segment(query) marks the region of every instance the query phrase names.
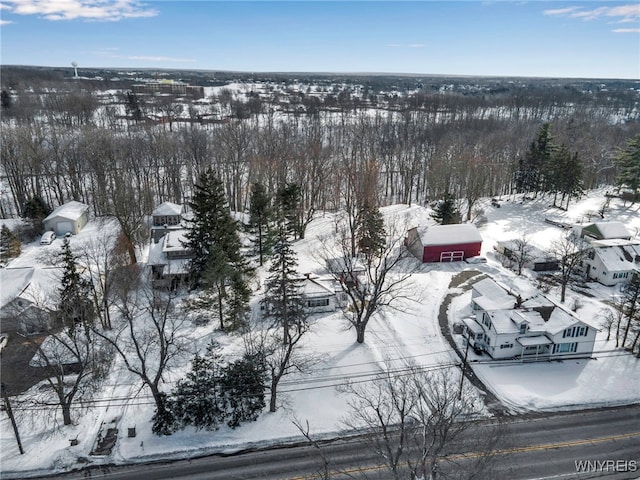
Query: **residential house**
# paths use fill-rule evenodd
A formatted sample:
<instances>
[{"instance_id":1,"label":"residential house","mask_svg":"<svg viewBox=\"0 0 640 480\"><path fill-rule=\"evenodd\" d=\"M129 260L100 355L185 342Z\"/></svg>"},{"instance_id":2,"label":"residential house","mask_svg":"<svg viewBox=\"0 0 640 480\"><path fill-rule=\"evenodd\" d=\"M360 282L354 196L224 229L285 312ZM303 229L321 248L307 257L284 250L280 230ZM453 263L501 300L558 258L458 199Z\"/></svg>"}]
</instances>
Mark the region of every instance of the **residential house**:
<instances>
[{"instance_id":1,"label":"residential house","mask_svg":"<svg viewBox=\"0 0 640 480\"><path fill-rule=\"evenodd\" d=\"M326 259L326 267L328 272L337 280L345 284L350 287L362 283L362 276L366 273L366 269L363 263L356 257L344 256L346 257L339 257Z\"/></svg>"},{"instance_id":2,"label":"residential house","mask_svg":"<svg viewBox=\"0 0 640 480\"><path fill-rule=\"evenodd\" d=\"M583 225L575 225L573 228L573 234L581 238L584 238L589 241L596 240L624 239L629 240L633 237L624 224L618 221L610 221L608 222L599 222Z\"/></svg>"},{"instance_id":3,"label":"residential house","mask_svg":"<svg viewBox=\"0 0 640 480\"><path fill-rule=\"evenodd\" d=\"M28 335L39 333L53 329L55 322L55 313L56 306L53 301L59 280L60 272L58 268L5 268L0 270L0 284L2 288L0 292L0 322L3 333L17 332Z\"/></svg>"},{"instance_id":4,"label":"residential house","mask_svg":"<svg viewBox=\"0 0 640 480\"><path fill-rule=\"evenodd\" d=\"M524 266L535 271L554 271L559 269L559 261L548 253L533 245L526 244L526 255L528 259ZM493 248L497 252L505 256L507 260L514 261L521 255L519 251L520 246L517 240L513 239L511 240L498 240Z\"/></svg>"},{"instance_id":5,"label":"residential house","mask_svg":"<svg viewBox=\"0 0 640 480\"><path fill-rule=\"evenodd\" d=\"M164 202L152 211L152 216L151 237L154 243L156 243L169 231L174 230L179 230L184 228L183 217L184 210L182 205L177 204L170 202Z\"/></svg>"},{"instance_id":6,"label":"residential house","mask_svg":"<svg viewBox=\"0 0 640 480\"><path fill-rule=\"evenodd\" d=\"M79 233L88 222L88 218L89 206L83 203L76 201L70 201L57 208L43 220L45 231L53 231L58 235L64 235L68 233L75 234Z\"/></svg>"},{"instance_id":7,"label":"residential house","mask_svg":"<svg viewBox=\"0 0 640 480\"><path fill-rule=\"evenodd\" d=\"M158 242L150 245L148 264L151 269L151 274L152 284L154 288L169 288L173 289L188 281L190 262L193 257L193 253L186 247L187 241L186 236L187 230L183 228L182 229L168 230L163 237L160 238Z\"/></svg>"},{"instance_id":8,"label":"residential house","mask_svg":"<svg viewBox=\"0 0 640 480\"><path fill-rule=\"evenodd\" d=\"M634 272L640 272L640 240L631 240L619 239L596 240L592 240L588 249L586 258L582 262L582 267L585 271L586 277L607 286L612 286L621 283L625 283L630 280Z\"/></svg>"},{"instance_id":9,"label":"residential house","mask_svg":"<svg viewBox=\"0 0 640 480\"><path fill-rule=\"evenodd\" d=\"M438 225L422 227L418 226L408 230L404 243L408 250L417 258L423 262L443 262L462 261L468 258L480 255L482 239L475 225L471 224L456 224L452 225Z\"/></svg>"},{"instance_id":10,"label":"residential house","mask_svg":"<svg viewBox=\"0 0 640 480\"><path fill-rule=\"evenodd\" d=\"M346 295L338 285L337 287L335 278L324 278L307 274L301 279L302 283L301 293L307 312L312 313L328 312L333 311L340 307L344 306L346 299Z\"/></svg>"},{"instance_id":11,"label":"residential house","mask_svg":"<svg viewBox=\"0 0 640 480\"><path fill-rule=\"evenodd\" d=\"M535 293L527 299L510 291L491 279L487 278L475 284L472 291L472 307L476 316L464 320L465 327L464 334L470 345L477 350L486 352L494 359L518 358L522 360L560 358L566 356L587 357L592 354L596 334L598 330L540 293Z\"/></svg>"}]
</instances>

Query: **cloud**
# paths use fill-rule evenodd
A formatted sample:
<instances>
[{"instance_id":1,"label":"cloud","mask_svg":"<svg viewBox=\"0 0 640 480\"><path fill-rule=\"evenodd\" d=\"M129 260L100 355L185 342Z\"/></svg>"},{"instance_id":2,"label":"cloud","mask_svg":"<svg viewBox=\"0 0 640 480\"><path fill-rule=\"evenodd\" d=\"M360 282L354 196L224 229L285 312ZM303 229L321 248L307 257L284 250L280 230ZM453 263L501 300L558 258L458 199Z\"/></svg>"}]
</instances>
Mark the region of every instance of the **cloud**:
<instances>
[{"instance_id":1,"label":"cloud","mask_svg":"<svg viewBox=\"0 0 640 480\"><path fill-rule=\"evenodd\" d=\"M12 21L4 20L0 19L0 26L10 24L14 23Z\"/></svg>"},{"instance_id":2,"label":"cloud","mask_svg":"<svg viewBox=\"0 0 640 480\"><path fill-rule=\"evenodd\" d=\"M636 21L640 18L640 3L622 5L611 7L603 6L586 10L581 6L576 8L576 6L556 9L544 10L543 14L551 16L562 16L572 18L580 18L584 20L593 20L604 17L617 17L619 23L626 23Z\"/></svg>"},{"instance_id":3,"label":"cloud","mask_svg":"<svg viewBox=\"0 0 640 480\"><path fill-rule=\"evenodd\" d=\"M157 62L176 62L193 63L197 61L195 59L183 58L168 57L162 56L128 56L127 59L132 60L137 60Z\"/></svg>"},{"instance_id":4,"label":"cloud","mask_svg":"<svg viewBox=\"0 0 640 480\"><path fill-rule=\"evenodd\" d=\"M618 29L611 30L615 33L640 33L640 28L620 28Z\"/></svg>"},{"instance_id":5,"label":"cloud","mask_svg":"<svg viewBox=\"0 0 640 480\"><path fill-rule=\"evenodd\" d=\"M2 8L18 15L37 15L49 20L56 21L72 20L115 21L131 18L150 17L158 15L157 11L136 0L3 0Z\"/></svg>"}]
</instances>

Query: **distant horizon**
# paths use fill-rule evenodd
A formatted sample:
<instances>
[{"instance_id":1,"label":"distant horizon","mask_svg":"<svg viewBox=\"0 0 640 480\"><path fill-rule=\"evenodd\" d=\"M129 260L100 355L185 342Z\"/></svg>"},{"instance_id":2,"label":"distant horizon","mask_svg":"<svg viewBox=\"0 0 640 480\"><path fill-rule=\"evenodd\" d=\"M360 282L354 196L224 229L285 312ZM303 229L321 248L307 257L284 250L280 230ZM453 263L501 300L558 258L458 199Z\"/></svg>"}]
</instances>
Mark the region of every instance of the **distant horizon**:
<instances>
[{"instance_id":1,"label":"distant horizon","mask_svg":"<svg viewBox=\"0 0 640 480\"><path fill-rule=\"evenodd\" d=\"M327 1L309 0L287 1L211 1L77 0L61 2L46 2L39 0L1 0L0 5L1 62L8 65L69 65L74 61L81 65L103 65L89 68L168 69L201 71L266 72L366 72L425 75L539 78L581 78L640 79L640 3L636 0L437 1Z\"/></svg>"},{"instance_id":2,"label":"distant horizon","mask_svg":"<svg viewBox=\"0 0 640 480\"><path fill-rule=\"evenodd\" d=\"M419 77L466 78L502 79L535 79L548 80L552 79L565 80L611 80L634 81L640 84L640 78L604 77L570 77L530 75L526 76L521 75L461 74L431 73L391 72L364 72L332 71L291 71L247 70L228 70L212 68L208 69L157 67L122 67L86 66L78 65L78 79L89 78L81 74L83 68L88 70L155 71L178 72L217 73L238 74L249 75L253 74L268 75L309 75L328 76L332 75L353 76L384 76ZM5 68L65 69L74 70L72 65L37 65L15 64L0 64L0 69Z\"/></svg>"}]
</instances>

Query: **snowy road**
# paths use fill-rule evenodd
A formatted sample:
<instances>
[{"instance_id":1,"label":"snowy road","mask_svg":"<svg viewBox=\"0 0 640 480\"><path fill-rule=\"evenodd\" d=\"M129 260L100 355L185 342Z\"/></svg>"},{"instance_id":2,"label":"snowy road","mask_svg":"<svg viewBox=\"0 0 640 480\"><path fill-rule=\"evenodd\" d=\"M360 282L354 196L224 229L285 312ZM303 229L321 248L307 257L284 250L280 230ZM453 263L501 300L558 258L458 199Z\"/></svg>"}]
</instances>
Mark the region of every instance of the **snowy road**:
<instances>
[{"instance_id":1,"label":"snowy road","mask_svg":"<svg viewBox=\"0 0 640 480\"><path fill-rule=\"evenodd\" d=\"M555 414L511 417L508 422L509 432L498 446L497 465L487 478L535 480L563 478L590 478L631 479L640 477L640 405L627 407ZM323 461L315 448L307 446L292 446L243 453L227 456L213 456L167 463L116 467L104 467L56 477L63 479L90 478L128 479L152 478L157 479L283 479L320 478L315 476ZM330 478L370 478L388 478L388 471L381 467L376 457L363 451L362 444L357 440L339 440L325 444L322 448L330 463ZM361 477L356 471L366 468L366 477ZM462 452L473 458L474 452Z\"/></svg>"}]
</instances>

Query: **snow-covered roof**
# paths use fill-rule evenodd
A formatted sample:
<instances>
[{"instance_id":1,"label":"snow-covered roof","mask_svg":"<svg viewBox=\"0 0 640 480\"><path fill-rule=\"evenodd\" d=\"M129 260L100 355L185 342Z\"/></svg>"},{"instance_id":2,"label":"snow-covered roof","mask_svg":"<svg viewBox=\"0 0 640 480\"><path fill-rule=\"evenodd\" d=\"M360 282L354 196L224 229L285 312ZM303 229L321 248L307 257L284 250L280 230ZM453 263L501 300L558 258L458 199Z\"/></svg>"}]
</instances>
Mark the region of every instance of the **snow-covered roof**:
<instances>
[{"instance_id":1,"label":"snow-covered roof","mask_svg":"<svg viewBox=\"0 0 640 480\"><path fill-rule=\"evenodd\" d=\"M516 339L519 344L526 347L526 346L549 345L553 343L547 336L543 335L538 335L534 336L520 337Z\"/></svg>"},{"instance_id":2,"label":"snow-covered roof","mask_svg":"<svg viewBox=\"0 0 640 480\"><path fill-rule=\"evenodd\" d=\"M165 253L170 252L182 252L187 250L185 244L187 241L186 235L189 231L186 229L180 229L178 230L172 230L168 231L161 242L163 246L161 250Z\"/></svg>"},{"instance_id":3,"label":"snow-covered roof","mask_svg":"<svg viewBox=\"0 0 640 480\"><path fill-rule=\"evenodd\" d=\"M55 307L53 291L57 290L60 276L60 268L6 268L0 270L0 284L2 287L0 290L0 308L4 307L16 298L19 297L37 304L42 307Z\"/></svg>"},{"instance_id":4,"label":"snow-covered roof","mask_svg":"<svg viewBox=\"0 0 640 480\"><path fill-rule=\"evenodd\" d=\"M473 243L482 242L481 236L475 224L466 224L440 225L421 227L417 227L417 231L423 246L432 246Z\"/></svg>"},{"instance_id":5,"label":"snow-covered roof","mask_svg":"<svg viewBox=\"0 0 640 480\"><path fill-rule=\"evenodd\" d=\"M46 217L43 221L47 221L57 217L61 217L76 221L78 219L89 210L89 206L81 202L73 200L66 203L55 209L51 214Z\"/></svg>"},{"instance_id":6,"label":"snow-covered roof","mask_svg":"<svg viewBox=\"0 0 640 480\"><path fill-rule=\"evenodd\" d=\"M170 202L164 202L154 209L152 213L153 216L167 216L180 215L183 209L182 205Z\"/></svg>"},{"instance_id":7,"label":"snow-covered roof","mask_svg":"<svg viewBox=\"0 0 640 480\"><path fill-rule=\"evenodd\" d=\"M597 222L582 228L585 230L595 233L599 233L599 237L603 239L627 239L632 237L631 233L629 232L624 224L618 221L612 221L608 222Z\"/></svg>"},{"instance_id":8,"label":"snow-covered roof","mask_svg":"<svg viewBox=\"0 0 640 480\"><path fill-rule=\"evenodd\" d=\"M598 256L602 263L609 272L621 272L640 269L640 242L621 239L611 239L591 242L594 249L594 253Z\"/></svg>"},{"instance_id":9,"label":"snow-covered roof","mask_svg":"<svg viewBox=\"0 0 640 480\"><path fill-rule=\"evenodd\" d=\"M315 276L307 276L301 279L304 281L301 294L306 297L323 297L335 295L334 279L325 279Z\"/></svg>"},{"instance_id":10,"label":"snow-covered roof","mask_svg":"<svg viewBox=\"0 0 640 480\"><path fill-rule=\"evenodd\" d=\"M493 327L498 334L509 333L517 333L520 331L519 328L512 319L511 316L512 310L505 309L503 310L497 310L487 311L486 313L491 320Z\"/></svg>"},{"instance_id":11,"label":"snow-covered roof","mask_svg":"<svg viewBox=\"0 0 640 480\"><path fill-rule=\"evenodd\" d=\"M330 273L335 274L345 273L349 271L356 272L361 272L365 271L365 268L358 258L346 257L339 257L333 258L326 259L327 268Z\"/></svg>"}]
</instances>

